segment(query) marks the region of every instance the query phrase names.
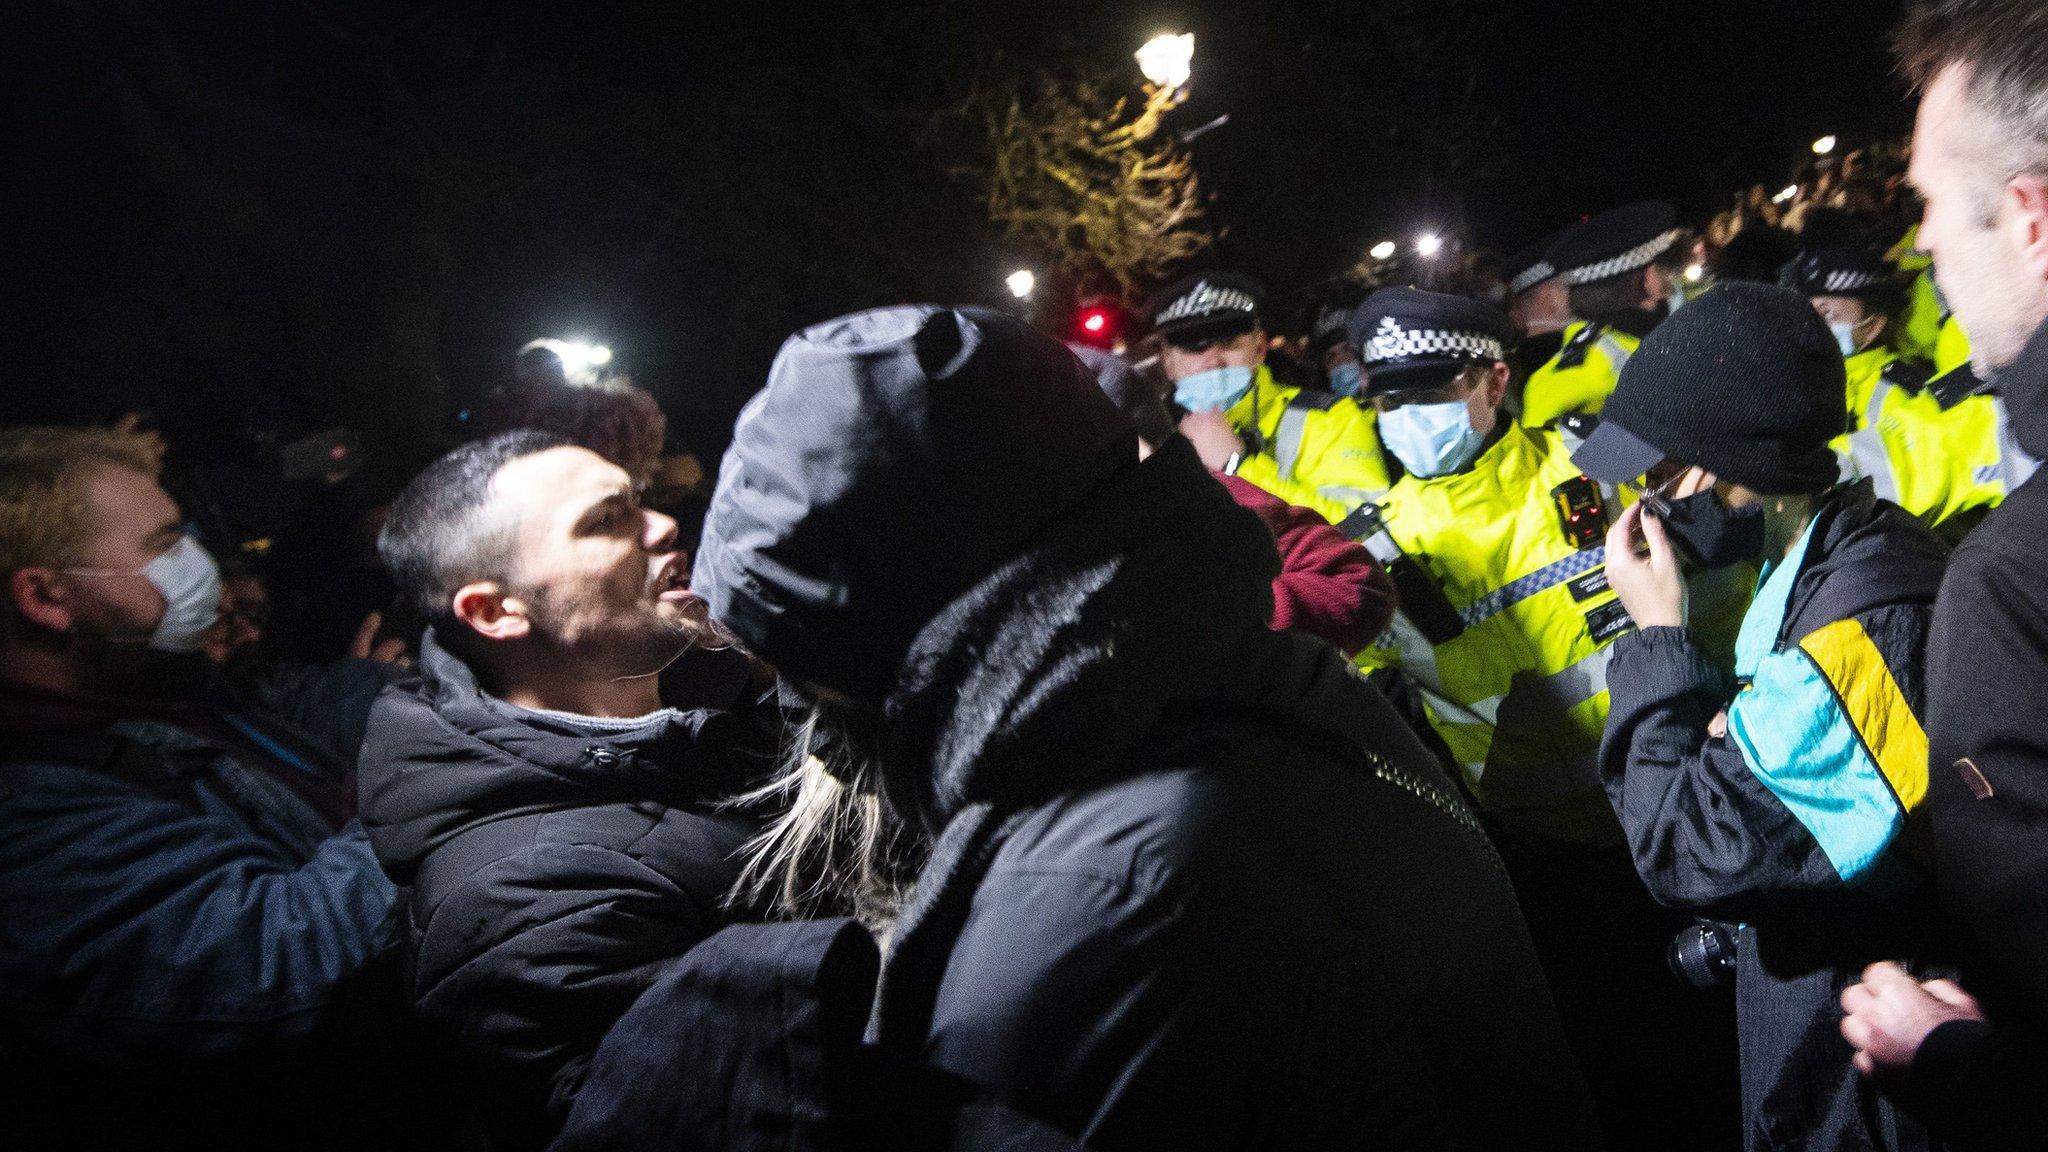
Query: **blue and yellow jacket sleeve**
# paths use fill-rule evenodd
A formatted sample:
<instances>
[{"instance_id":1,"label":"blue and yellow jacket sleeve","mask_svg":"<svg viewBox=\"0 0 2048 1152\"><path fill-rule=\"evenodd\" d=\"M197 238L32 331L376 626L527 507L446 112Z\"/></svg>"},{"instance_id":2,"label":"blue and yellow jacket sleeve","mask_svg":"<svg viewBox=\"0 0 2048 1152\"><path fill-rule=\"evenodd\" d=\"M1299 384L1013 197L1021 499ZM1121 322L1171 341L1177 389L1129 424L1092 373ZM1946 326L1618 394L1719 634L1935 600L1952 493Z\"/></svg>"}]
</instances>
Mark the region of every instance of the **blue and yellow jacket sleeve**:
<instances>
[{"instance_id":1,"label":"blue and yellow jacket sleeve","mask_svg":"<svg viewBox=\"0 0 2048 1152\"><path fill-rule=\"evenodd\" d=\"M1911 882L1913 869L1899 849L1926 790L1926 743L1917 655L1927 622L1926 606L1894 605L1825 625L1760 660L1745 688L1707 661L1684 629L1652 628L1618 640L1609 673L1612 709L1600 756L1603 783L1625 829L1638 871L1656 899L1671 906L1707 907L1852 888L1880 896ZM1725 734L1713 721L1725 709Z\"/></svg>"}]
</instances>

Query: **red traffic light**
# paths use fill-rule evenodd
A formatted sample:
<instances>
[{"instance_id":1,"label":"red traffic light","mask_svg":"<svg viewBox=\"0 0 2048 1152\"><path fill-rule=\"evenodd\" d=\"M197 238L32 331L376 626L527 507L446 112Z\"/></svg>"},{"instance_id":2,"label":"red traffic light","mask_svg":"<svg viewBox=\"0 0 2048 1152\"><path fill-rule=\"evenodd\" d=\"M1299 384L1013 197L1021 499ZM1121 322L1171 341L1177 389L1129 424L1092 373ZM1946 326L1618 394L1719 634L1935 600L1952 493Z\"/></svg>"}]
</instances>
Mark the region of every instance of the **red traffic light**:
<instances>
[{"instance_id":1,"label":"red traffic light","mask_svg":"<svg viewBox=\"0 0 2048 1152\"><path fill-rule=\"evenodd\" d=\"M1098 296L1082 300L1073 315L1071 340L1106 349L1113 349L1126 335L1131 326L1128 312L1117 302L1110 298Z\"/></svg>"}]
</instances>

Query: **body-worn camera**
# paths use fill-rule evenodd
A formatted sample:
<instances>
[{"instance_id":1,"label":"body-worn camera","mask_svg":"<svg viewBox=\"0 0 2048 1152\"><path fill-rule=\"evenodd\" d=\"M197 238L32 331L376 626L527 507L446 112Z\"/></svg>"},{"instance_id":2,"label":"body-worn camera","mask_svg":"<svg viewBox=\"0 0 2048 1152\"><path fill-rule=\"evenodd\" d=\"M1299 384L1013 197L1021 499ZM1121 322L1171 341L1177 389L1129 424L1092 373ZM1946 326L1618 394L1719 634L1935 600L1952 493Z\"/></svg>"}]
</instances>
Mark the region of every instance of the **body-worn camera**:
<instances>
[{"instance_id":1,"label":"body-worn camera","mask_svg":"<svg viewBox=\"0 0 2048 1152\"><path fill-rule=\"evenodd\" d=\"M1695 988L1710 989L1732 981L1736 968L1736 934L1739 926L1717 921L1701 920L1676 934L1668 949L1668 962L1674 974Z\"/></svg>"}]
</instances>

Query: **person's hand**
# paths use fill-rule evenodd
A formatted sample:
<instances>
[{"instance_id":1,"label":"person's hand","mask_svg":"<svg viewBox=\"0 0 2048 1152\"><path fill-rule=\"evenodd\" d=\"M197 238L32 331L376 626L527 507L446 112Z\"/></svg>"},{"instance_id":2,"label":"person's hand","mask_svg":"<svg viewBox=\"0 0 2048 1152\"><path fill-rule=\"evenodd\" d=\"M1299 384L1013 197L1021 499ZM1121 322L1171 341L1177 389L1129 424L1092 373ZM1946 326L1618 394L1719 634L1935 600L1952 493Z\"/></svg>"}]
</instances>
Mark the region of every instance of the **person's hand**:
<instances>
[{"instance_id":1,"label":"person's hand","mask_svg":"<svg viewBox=\"0 0 2048 1152\"><path fill-rule=\"evenodd\" d=\"M381 612L371 611L361 622L350 644L349 655L355 658L384 663L403 668L412 666L405 641L398 637L389 638L380 643L376 643L376 635L383 623Z\"/></svg>"},{"instance_id":2,"label":"person's hand","mask_svg":"<svg viewBox=\"0 0 2048 1152\"><path fill-rule=\"evenodd\" d=\"M1683 626L1685 613L1685 585L1676 554L1659 519L1644 515L1644 505L1639 502L1628 509L1610 528L1606 540L1605 560L1608 582L1638 628ZM1634 544L1639 533L1647 547L1647 555L1639 555Z\"/></svg>"},{"instance_id":3,"label":"person's hand","mask_svg":"<svg viewBox=\"0 0 2048 1152\"><path fill-rule=\"evenodd\" d=\"M1243 455L1245 446L1222 413L1210 411L1188 412L1179 423L1179 430L1189 441L1206 467L1213 471L1222 471L1232 455Z\"/></svg>"},{"instance_id":4,"label":"person's hand","mask_svg":"<svg viewBox=\"0 0 2048 1152\"><path fill-rule=\"evenodd\" d=\"M1848 987L1842 994L1841 1003L1846 1015L1839 1028L1854 1049L1853 1064L1865 1077L1908 1069L1925 1038L1940 1025L1957 1020L1984 1020L1983 1012L1973 997L1949 980L1917 981L1896 963L1882 962L1866 968L1862 982Z\"/></svg>"}]
</instances>

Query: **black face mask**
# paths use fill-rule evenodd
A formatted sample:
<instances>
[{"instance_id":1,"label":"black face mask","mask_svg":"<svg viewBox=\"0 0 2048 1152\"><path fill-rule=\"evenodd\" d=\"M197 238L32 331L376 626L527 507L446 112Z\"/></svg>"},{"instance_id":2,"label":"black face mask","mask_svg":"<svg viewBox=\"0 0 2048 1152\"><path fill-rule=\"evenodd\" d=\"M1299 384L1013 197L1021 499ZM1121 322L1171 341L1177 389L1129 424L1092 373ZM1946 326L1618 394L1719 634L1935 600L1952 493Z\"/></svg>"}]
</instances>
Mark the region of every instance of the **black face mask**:
<instances>
[{"instance_id":1,"label":"black face mask","mask_svg":"<svg viewBox=\"0 0 2048 1152\"><path fill-rule=\"evenodd\" d=\"M1679 500L1668 501L1668 514L1661 517L1669 535L1685 561L1698 568L1722 568L1741 562L1761 561L1766 545L1766 524L1763 506L1752 504L1740 509L1729 509L1710 489Z\"/></svg>"}]
</instances>

